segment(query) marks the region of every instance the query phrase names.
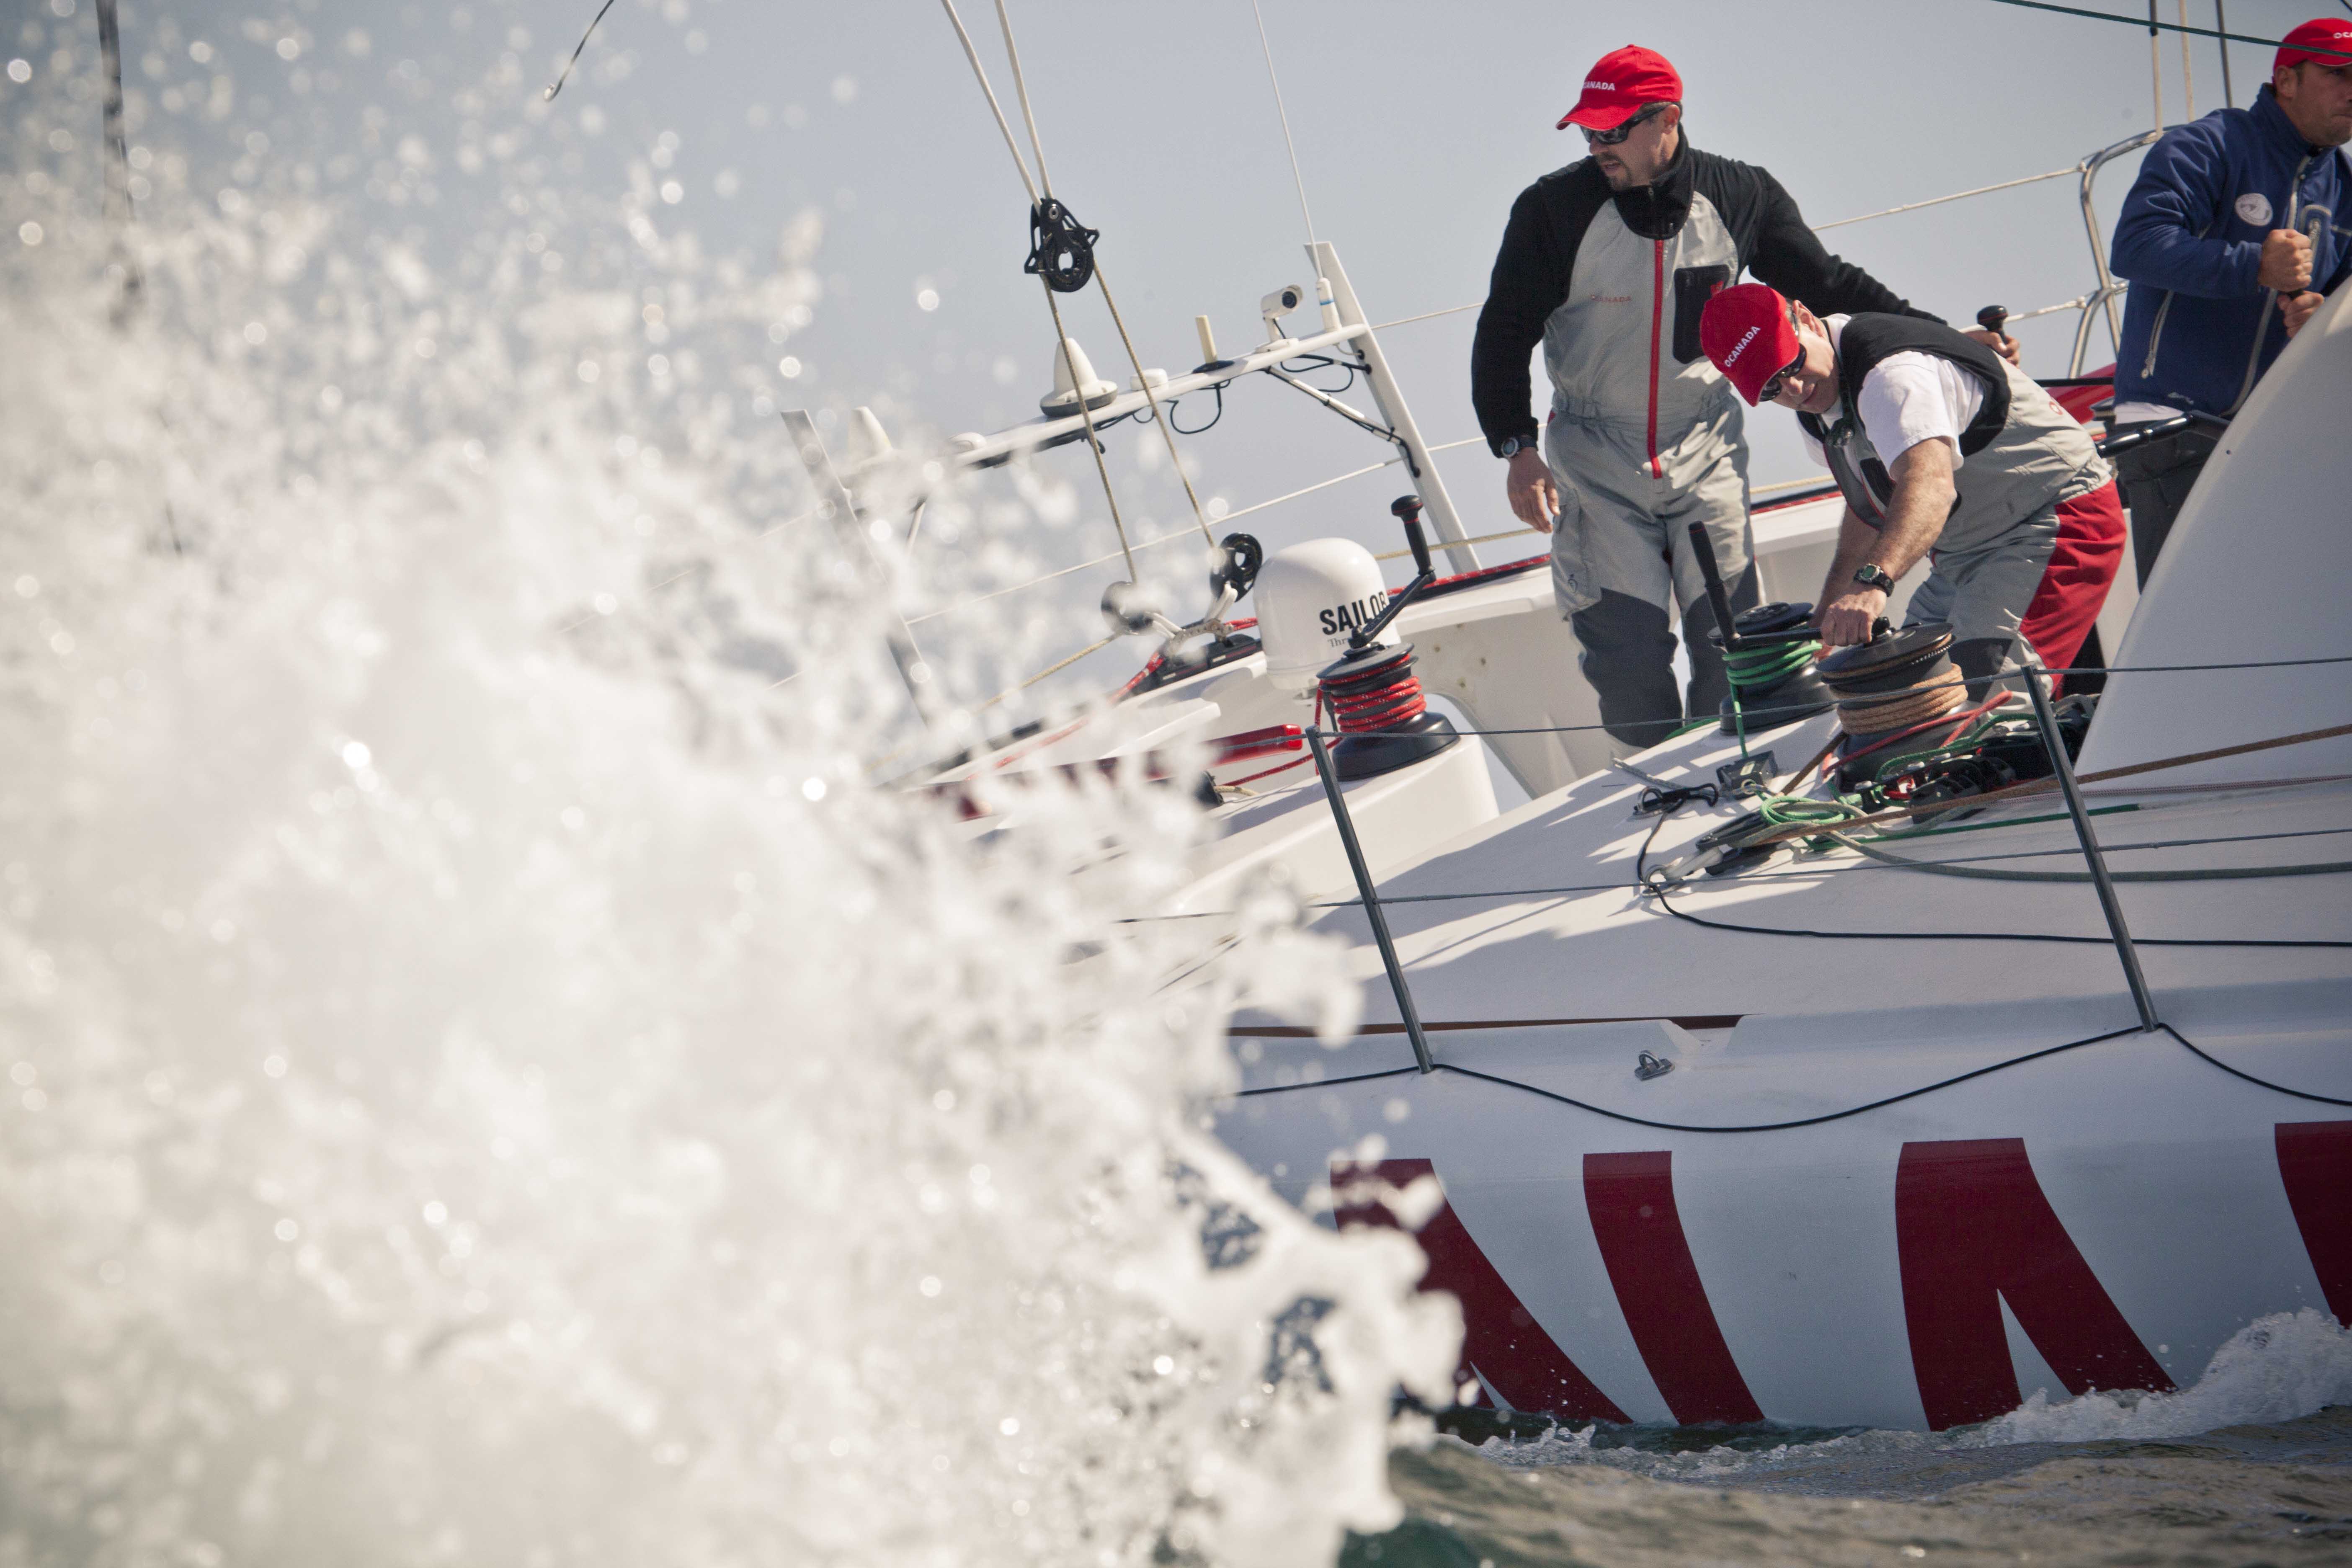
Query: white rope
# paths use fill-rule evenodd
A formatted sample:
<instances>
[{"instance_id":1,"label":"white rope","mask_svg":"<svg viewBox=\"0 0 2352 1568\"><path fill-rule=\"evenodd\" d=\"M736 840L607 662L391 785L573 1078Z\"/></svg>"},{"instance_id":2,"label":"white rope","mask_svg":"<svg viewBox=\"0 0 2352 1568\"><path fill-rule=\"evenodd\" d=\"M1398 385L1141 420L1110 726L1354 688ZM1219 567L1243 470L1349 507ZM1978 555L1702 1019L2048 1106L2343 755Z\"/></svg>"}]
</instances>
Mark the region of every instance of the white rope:
<instances>
[{"instance_id":1,"label":"white rope","mask_svg":"<svg viewBox=\"0 0 2352 1568\"><path fill-rule=\"evenodd\" d=\"M2071 165L2066 168L1976 188L1925 201L1903 205L1815 226L1816 233L1868 220L1936 205L1973 196L2057 178L2074 176L2081 173L2078 165Z\"/></svg>"},{"instance_id":2,"label":"white rope","mask_svg":"<svg viewBox=\"0 0 2352 1568\"><path fill-rule=\"evenodd\" d=\"M1750 496L1768 495L1793 489L1817 486L1831 482L1832 475L1825 473L1802 479L1779 482L1769 485L1751 488Z\"/></svg>"},{"instance_id":3,"label":"white rope","mask_svg":"<svg viewBox=\"0 0 2352 1568\"><path fill-rule=\"evenodd\" d=\"M1118 634L1093 643L1033 676L983 701L978 706L983 710L1043 681L1118 640Z\"/></svg>"},{"instance_id":4,"label":"white rope","mask_svg":"<svg viewBox=\"0 0 2352 1568\"><path fill-rule=\"evenodd\" d=\"M1229 522L1237 519L1328 488L1351 479L1398 464L1403 459L1400 456L1364 467L1271 499L1231 513L1220 521ZM1427 448L1431 455L1484 442L1485 437L1473 437Z\"/></svg>"},{"instance_id":5,"label":"white rope","mask_svg":"<svg viewBox=\"0 0 2352 1568\"><path fill-rule=\"evenodd\" d=\"M1012 155L1033 208L1038 201L1038 190L979 58L974 45L951 0L941 1Z\"/></svg>"},{"instance_id":6,"label":"white rope","mask_svg":"<svg viewBox=\"0 0 2352 1568\"><path fill-rule=\"evenodd\" d=\"M2074 310L2079 310L2092 301L2093 295L2085 294L2051 305L2027 311L2011 314L2006 320L2011 323Z\"/></svg>"},{"instance_id":7,"label":"white rope","mask_svg":"<svg viewBox=\"0 0 2352 1568\"><path fill-rule=\"evenodd\" d=\"M1483 301L1439 310L1377 324L1371 329L1376 331L1385 331L1390 328L1480 309Z\"/></svg>"},{"instance_id":8,"label":"white rope","mask_svg":"<svg viewBox=\"0 0 2352 1568\"><path fill-rule=\"evenodd\" d=\"M2188 32L2187 0L2178 0L2178 12L2181 31L2179 37L2183 72L2184 121L2193 121L2196 118L2194 107L2192 69L2189 36Z\"/></svg>"},{"instance_id":9,"label":"white rope","mask_svg":"<svg viewBox=\"0 0 2352 1568\"><path fill-rule=\"evenodd\" d=\"M1252 0L1253 9L1261 38L1262 47L1293 172L1309 245L1315 244L1315 227L1308 206L1297 156L1271 52L1270 45L1258 0Z\"/></svg>"},{"instance_id":10,"label":"white rope","mask_svg":"<svg viewBox=\"0 0 2352 1568\"><path fill-rule=\"evenodd\" d=\"M1544 537L1540 531L1526 528L1520 528L1470 538L1457 542L1464 545L1472 545L1525 537ZM1406 549L1376 553L1374 557L1376 561L1389 561L1404 559L1414 555L1412 551Z\"/></svg>"},{"instance_id":11,"label":"white rope","mask_svg":"<svg viewBox=\"0 0 2352 1568\"><path fill-rule=\"evenodd\" d=\"M996 0L995 7L1005 41L1019 102L1022 108L1033 150L1035 153L1039 184L1046 196L1051 197L1051 184L1034 114L1004 1Z\"/></svg>"},{"instance_id":12,"label":"white rope","mask_svg":"<svg viewBox=\"0 0 2352 1568\"><path fill-rule=\"evenodd\" d=\"M910 626L950 616L981 604L1033 587L1077 572L1121 559L1128 552L1120 552L1101 556L972 597L923 615L908 618ZM1196 537L1191 530L1182 530L1140 542L1132 547L1136 550L1144 550L1176 540Z\"/></svg>"}]
</instances>

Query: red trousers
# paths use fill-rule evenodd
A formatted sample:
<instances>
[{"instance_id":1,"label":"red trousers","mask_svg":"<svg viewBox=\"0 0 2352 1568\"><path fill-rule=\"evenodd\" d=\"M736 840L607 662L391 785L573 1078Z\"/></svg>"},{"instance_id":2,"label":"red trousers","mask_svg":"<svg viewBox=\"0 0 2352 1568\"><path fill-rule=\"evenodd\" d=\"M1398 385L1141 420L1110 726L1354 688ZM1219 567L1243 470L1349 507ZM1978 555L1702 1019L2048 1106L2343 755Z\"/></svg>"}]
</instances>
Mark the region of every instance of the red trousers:
<instances>
[{"instance_id":1,"label":"red trousers","mask_svg":"<svg viewBox=\"0 0 2352 1568\"><path fill-rule=\"evenodd\" d=\"M2058 531L2046 568L2022 618L2021 633L2046 668L2063 668L2073 665L2103 605L2121 564L2126 528L2116 485L2112 482L2057 507Z\"/></svg>"}]
</instances>

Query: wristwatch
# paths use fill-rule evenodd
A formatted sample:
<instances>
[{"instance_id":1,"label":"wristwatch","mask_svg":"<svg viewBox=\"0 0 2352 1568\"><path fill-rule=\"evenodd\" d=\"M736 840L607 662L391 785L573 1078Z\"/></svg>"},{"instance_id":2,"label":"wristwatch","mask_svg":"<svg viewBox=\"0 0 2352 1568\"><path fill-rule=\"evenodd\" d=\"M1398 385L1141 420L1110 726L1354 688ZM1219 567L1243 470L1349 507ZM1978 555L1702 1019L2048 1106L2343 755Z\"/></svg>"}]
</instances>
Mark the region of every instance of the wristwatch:
<instances>
[{"instance_id":1,"label":"wristwatch","mask_svg":"<svg viewBox=\"0 0 2352 1568\"><path fill-rule=\"evenodd\" d=\"M1864 586L1877 589L1891 595L1896 582L1885 569L1874 563L1865 563L1853 574L1853 581Z\"/></svg>"},{"instance_id":2,"label":"wristwatch","mask_svg":"<svg viewBox=\"0 0 2352 1568\"><path fill-rule=\"evenodd\" d=\"M1504 439L1499 445L1498 455L1507 461L1523 450L1533 450L1537 445L1536 438L1514 436Z\"/></svg>"}]
</instances>

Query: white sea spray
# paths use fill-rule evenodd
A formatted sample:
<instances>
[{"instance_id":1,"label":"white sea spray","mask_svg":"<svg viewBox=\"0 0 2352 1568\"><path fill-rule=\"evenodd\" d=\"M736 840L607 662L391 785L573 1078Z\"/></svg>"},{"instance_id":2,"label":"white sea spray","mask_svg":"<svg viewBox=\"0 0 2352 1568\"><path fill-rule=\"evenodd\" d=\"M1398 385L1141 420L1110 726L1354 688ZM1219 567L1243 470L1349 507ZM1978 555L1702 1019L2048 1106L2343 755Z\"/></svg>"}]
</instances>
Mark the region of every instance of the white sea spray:
<instances>
[{"instance_id":1,"label":"white sea spray","mask_svg":"<svg viewBox=\"0 0 2352 1568\"><path fill-rule=\"evenodd\" d=\"M1768 1482L1778 1472L1801 1471L1812 1478L1899 1475L1906 1466L1935 1464L1937 1456L2019 1446L2177 1439L2225 1428L2280 1424L2352 1402L2352 1334L2322 1311L2307 1310L2263 1317L2242 1329L2216 1351L2196 1383L2172 1393L2096 1391L2055 1401L2039 1389L2012 1413L1949 1433L1874 1429L1770 1443L1768 1431L1748 1430L1739 1445L1662 1444L1655 1431L1631 1442L1603 1440L1601 1427L1559 1426L1525 1438L1489 1437L1477 1447L1486 1458L1516 1470L1597 1464L1666 1480Z\"/></svg>"},{"instance_id":2,"label":"white sea spray","mask_svg":"<svg viewBox=\"0 0 2352 1568\"><path fill-rule=\"evenodd\" d=\"M2281 1422L2310 1414L2327 1405L2352 1404L2352 1334L2322 1311L2307 1309L2266 1316L2244 1327L2217 1350L2195 1384L2173 1393L2098 1393L2053 1402L2046 1390L2034 1392L2020 1409L1971 1430L1970 1440L1990 1445L2179 1437L2224 1427Z\"/></svg>"},{"instance_id":3,"label":"white sea spray","mask_svg":"<svg viewBox=\"0 0 2352 1568\"><path fill-rule=\"evenodd\" d=\"M1418 1253L1386 1232L1339 1237L1279 1204L1201 1130L1200 1108L1230 1081L1222 1022L1236 991L1163 992L1183 935L1115 922L1173 882L1200 820L1179 791L1087 776L984 846L945 801L878 784L875 763L913 738L882 640L897 606L1029 563L1002 548L914 582L891 535L865 562L811 496L772 426L766 329L816 298L805 245L763 260L706 256L642 191L599 213L512 175L453 254L287 179L159 193L133 238L142 289L127 311L86 158L8 186L10 223L38 223L0 283L0 1562L107 1563L1307 1563L1396 1516L1384 1474L1392 1389L1444 1390L1457 1331L1451 1304L1412 1293ZM926 648L963 710L1062 643L980 619L963 646ZM1316 943L1274 930L1256 947L1268 995L1350 995ZM40 146L38 97L12 101L11 144Z\"/></svg>"}]
</instances>

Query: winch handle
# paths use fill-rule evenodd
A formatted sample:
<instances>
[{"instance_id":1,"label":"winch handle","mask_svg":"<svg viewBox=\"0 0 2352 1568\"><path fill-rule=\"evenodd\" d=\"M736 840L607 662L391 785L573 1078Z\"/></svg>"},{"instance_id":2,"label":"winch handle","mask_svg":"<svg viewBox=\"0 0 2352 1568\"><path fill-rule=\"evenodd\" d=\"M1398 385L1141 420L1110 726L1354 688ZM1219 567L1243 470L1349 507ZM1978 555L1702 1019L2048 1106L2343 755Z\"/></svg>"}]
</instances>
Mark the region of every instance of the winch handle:
<instances>
[{"instance_id":1,"label":"winch handle","mask_svg":"<svg viewBox=\"0 0 2352 1568\"><path fill-rule=\"evenodd\" d=\"M1398 498L1391 503L1391 512L1401 521L1418 575L1434 575L1423 521L1423 503L1418 495L1408 494Z\"/></svg>"},{"instance_id":2,"label":"winch handle","mask_svg":"<svg viewBox=\"0 0 2352 1568\"><path fill-rule=\"evenodd\" d=\"M1975 314L1978 326L1992 332L1997 341L2006 336L2005 324L2011 313L2005 306L1997 304L1983 307Z\"/></svg>"},{"instance_id":3,"label":"winch handle","mask_svg":"<svg viewBox=\"0 0 2352 1568\"><path fill-rule=\"evenodd\" d=\"M1702 573L1708 599L1716 618L1721 646L1726 652L1740 651L1746 645L1736 630L1727 594L1720 578L1719 567L1704 522L1695 521L1689 525L1689 533L1695 554Z\"/></svg>"},{"instance_id":4,"label":"winch handle","mask_svg":"<svg viewBox=\"0 0 2352 1568\"><path fill-rule=\"evenodd\" d=\"M1349 640L1351 651L1370 647L1416 595L1436 579L1422 521L1423 501L1416 494L1406 494L1392 502L1391 511L1402 522L1416 569L1415 576L1391 597L1378 616L1354 632Z\"/></svg>"}]
</instances>

